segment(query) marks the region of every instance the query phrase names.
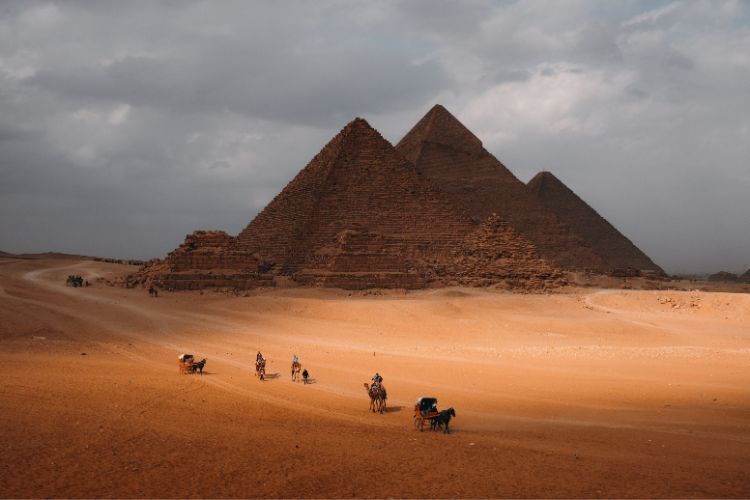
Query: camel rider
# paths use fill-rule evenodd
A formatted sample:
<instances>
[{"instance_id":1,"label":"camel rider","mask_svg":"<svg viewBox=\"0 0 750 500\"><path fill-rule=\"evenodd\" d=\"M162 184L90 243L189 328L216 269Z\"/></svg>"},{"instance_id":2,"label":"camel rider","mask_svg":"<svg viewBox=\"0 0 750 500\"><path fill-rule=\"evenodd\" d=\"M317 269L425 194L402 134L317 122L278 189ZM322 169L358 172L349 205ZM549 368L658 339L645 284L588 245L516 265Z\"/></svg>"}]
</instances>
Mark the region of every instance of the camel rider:
<instances>
[{"instance_id":1,"label":"camel rider","mask_svg":"<svg viewBox=\"0 0 750 500\"><path fill-rule=\"evenodd\" d=\"M259 350L256 356L256 363L260 363L263 359L263 357L260 351Z\"/></svg>"},{"instance_id":2,"label":"camel rider","mask_svg":"<svg viewBox=\"0 0 750 500\"><path fill-rule=\"evenodd\" d=\"M378 387L381 385L383 378L376 372L374 376L372 378L373 384L372 382L372 387Z\"/></svg>"},{"instance_id":3,"label":"camel rider","mask_svg":"<svg viewBox=\"0 0 750 500\"><path fill-rule=\"evenodd\" d=\"M293 356L293 364L299 364L299 360L297 355L295 353Z\"/></svg>"}]
</instances>

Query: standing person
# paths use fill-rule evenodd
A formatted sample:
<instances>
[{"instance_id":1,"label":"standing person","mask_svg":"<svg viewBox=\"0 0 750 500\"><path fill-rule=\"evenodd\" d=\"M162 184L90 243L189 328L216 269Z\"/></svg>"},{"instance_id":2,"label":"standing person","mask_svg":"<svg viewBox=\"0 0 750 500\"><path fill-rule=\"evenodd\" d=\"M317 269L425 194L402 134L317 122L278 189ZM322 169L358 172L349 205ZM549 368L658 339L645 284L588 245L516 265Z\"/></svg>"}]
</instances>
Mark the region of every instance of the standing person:
<instances>
[{"instance_id":1,"label":"standing person","mask_svg":"<svg viewBox=\"0 0 750 500\"><path fill-rule=\"evenodd\" d=\"M302 375L304 384L308 384L308 380L309 374L306 368L304 371L303 369Z\"/></svg>"}]
</instances>

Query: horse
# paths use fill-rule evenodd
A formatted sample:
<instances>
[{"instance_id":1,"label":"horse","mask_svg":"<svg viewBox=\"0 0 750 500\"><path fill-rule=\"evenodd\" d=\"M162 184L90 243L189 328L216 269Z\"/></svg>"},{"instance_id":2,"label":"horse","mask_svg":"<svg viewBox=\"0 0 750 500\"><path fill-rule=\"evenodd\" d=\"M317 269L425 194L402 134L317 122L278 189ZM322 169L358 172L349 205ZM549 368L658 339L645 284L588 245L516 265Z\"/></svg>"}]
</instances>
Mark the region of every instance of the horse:
<instances>
[{"instance_id":1,"label":"horse","mask_svg":"<svg viewBox=\"0 0 750 500\"><path fill-rule=\"evenodd\" d=\"M452 407L445 410L441 411L438 415L432 418L431 425L431 430L438 430L444 426L444 433L450 433L449 428L449 423L452 417L455 417L455 411Z\"/></svg>"},{"instance_id":2,"label":"horse","mask_svg":"<svg viewBox=\"0 0 750 500\"><path fill-rule=\"evenodd\" d=\"M148 291L150 297L158 297L158 293L157 289L152 286L151 286Z\"/></svg>"},{"instance_id":3,"label":"horse","mask_svg":"<svg viewBox=\"0 0 750 500\"><path fill-rule=\"evenodd\" d=\"M202 360L193 364L189 366L190 373L194 373L198 372L202 377L204 367L207 362L207 358L203 358Z\"/></svg>"},{"instance_id":4,"label":"horse","mask_svg":"<svg viewBox=\"0 0 750 500\"><path fill-rule=\"evenodd\" d=\"M299 381L299 377L301 369L301 365L298 361L292 363L291 372L292 381L295 382L295 381Z\"/></svg>"},{"instance_id":5,"label":"horse","mask_svg":"<svg viewBox=\"0 0 750 500\"><path fill-rule=\"evenodd\" d=\"M386 403L387 395L385 387L381 385L370 385L364 382L364 386L367 391L370 398L370 411L382 413L386 410Z\"/></svg>"}]
</instances>

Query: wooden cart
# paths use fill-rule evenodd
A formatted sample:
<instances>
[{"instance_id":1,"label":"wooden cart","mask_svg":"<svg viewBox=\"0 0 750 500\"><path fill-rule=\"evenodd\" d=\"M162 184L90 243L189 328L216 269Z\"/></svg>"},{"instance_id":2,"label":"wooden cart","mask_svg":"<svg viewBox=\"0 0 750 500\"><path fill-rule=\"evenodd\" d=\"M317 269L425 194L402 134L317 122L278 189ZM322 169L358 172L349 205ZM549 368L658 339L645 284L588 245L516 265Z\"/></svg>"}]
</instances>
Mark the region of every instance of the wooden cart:
<instances>
[{"instance_id":1,"label":"wooden cart","mask_svg":"<svg viewBox=\"0 0 750 500\"><path fill-rule=\"evenodd\" d=\"M439 415L437 408L437 398L421 397L416 402L414 409L414 425L420 432L424 430L425 423L431 423L432 420Z\"/></svg>"}]
</instances>

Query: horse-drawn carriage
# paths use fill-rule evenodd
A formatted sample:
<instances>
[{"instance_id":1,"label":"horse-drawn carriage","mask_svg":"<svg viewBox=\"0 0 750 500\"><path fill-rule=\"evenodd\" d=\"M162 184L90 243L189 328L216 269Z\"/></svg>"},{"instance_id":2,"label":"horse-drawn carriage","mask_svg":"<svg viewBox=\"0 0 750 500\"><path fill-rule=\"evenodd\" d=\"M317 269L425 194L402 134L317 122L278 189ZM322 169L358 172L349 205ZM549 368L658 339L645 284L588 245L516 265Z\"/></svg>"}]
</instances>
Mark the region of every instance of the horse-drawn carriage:
<instances>
[{"instance_id":1,"label":"horse-drawn carriage","mask_svg":"<svg viewBox=\"0 0 750 500\"><path fill-rule=\"evenodd\" d=\"M457 415L452 407L442 411L438 411L437 406L437 398L432 398L422 397L417 400L415 405L414 422L415 427L421 431L424 430L425 423L429 422L430 426L430 430L438 430L443 429L443 432L450 433L449 426L451 419Z\"/></svg>"},{"instance_id":2,"label":"horse-drawn carriage","mask_svg":"<svg viewBox=\"0 0 750 500\"><path fill-rule=\"evenodd\" d=\"M178 358L178 368L180 374L193 374L198 373L202 376L203 369L207 361L204 357L201 361L196 361L194 355L190 354L181 354Z\"/></svg>"},{"instance_id":3,"label":"horse-drawn carriage","mask_svg":"<svg viewBox=\"0 0 750 500\"><path fill-rule=\"evenodd\" d=\"M433 419L440 414L437 409L437 398L421 397L416 401L414 409L414 425L416 429L423 431L425 422L431 423Z\"/></svg>"}]
</instances>

